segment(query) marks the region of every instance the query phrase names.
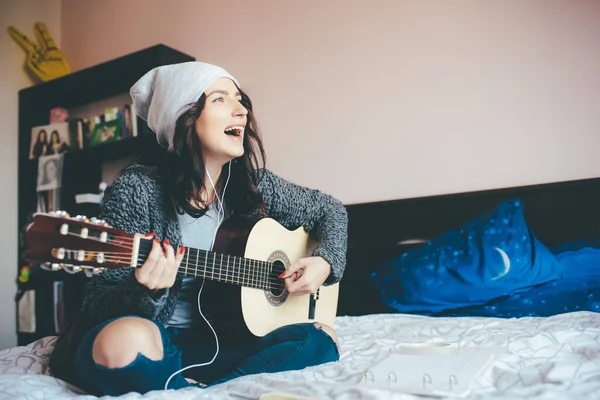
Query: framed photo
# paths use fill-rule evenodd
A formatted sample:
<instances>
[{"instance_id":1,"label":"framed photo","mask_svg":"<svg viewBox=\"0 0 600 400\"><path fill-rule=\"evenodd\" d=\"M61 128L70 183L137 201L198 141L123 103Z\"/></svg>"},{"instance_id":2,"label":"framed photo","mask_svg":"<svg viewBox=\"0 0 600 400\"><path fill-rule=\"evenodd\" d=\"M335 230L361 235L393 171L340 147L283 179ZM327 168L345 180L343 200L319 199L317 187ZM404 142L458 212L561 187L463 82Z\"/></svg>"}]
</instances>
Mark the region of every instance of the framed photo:
<instances>
[{"instance_id":1,"label":"framed photo","mask_svg":"<svg viewBox=\"0 0 600 400\"><path fill-rule=\"evenodd\" d=\"M63 122L42 126L32 127L30 152L29 159L36 159L42 156L60 154L67 152L71 147L70 133L69 126L69 122Z\"/></svg>"},{"instance_id":2,"label":"framed photo","mask_svg":"<svg viewBox=\"0 0 600 400\"><path fill-rule=\"evenodd\" d=\"M53 155L39 157L38 168L37 191L43 191L56 189L61 187L63 163L63 154L55 154Z\"/></svg>"}]
</instances>

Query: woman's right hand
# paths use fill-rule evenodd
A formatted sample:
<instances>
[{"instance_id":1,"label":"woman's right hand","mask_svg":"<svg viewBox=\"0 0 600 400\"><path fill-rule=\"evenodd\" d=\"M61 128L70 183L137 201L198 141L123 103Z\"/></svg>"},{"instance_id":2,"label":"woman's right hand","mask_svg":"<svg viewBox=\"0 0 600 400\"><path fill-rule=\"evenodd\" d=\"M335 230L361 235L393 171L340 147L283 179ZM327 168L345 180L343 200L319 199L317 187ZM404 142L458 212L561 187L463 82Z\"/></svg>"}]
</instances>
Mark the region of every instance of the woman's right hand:
<instances>
[{"instance_id":1,"label":"woman's right hand","mask_svg":"<svg viewBox=\"0 0 600 400\"><path fill-rule=\"evenodd\" d=\"M154 290L172 287L175 281L176 275L183 257L185 247L181 245L176 254L169 241L166 238L162 247L158 238L155 237L152 248L147 259L141 267L135 269L135 276L138 282L149 289Z\"/></svg>"}]
</instances>

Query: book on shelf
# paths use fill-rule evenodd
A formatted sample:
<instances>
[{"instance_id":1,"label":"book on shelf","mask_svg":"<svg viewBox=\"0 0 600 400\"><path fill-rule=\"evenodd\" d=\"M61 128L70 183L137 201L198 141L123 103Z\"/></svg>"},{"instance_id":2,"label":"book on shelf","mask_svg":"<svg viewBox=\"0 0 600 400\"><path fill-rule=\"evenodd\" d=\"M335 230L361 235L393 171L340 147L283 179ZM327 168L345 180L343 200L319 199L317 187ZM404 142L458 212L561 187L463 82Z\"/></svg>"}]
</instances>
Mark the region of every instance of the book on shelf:
<instances>
[{"instance_id":1,"label":"book on shelf","mask_svg":"<svg viewBox=\"0 0 600 400\"><path fill-rule=\"evenodd\" d=\"M79 120L76 130L83 132L76 137L82 136L82 148L92 147L128 138L150 133L150 129L145 121L135 114L134 104L127 104L121 107L111 107L104 110L106 111L102 114Z\"/></svg>"}]
</instances>

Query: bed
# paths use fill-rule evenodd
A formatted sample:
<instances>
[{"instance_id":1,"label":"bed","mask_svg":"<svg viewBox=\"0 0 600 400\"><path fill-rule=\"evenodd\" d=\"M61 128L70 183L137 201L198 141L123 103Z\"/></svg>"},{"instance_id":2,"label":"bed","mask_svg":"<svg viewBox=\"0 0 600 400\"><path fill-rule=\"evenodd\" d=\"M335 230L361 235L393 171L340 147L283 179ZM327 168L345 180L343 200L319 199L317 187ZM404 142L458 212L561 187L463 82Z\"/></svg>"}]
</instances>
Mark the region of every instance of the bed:
<instances>
[{"instance_id":1,"label":"bed","mask_svg":"<svg viewBox=\"0 0 600 400\"><path fill-rule=\"evenodd\" d=\"M554 251L573 250L573 243L581 248L597 242L600 235L600 178L540 185L363 204L348 205L349 225L348 264L340 289L338 312L335 327L341 346L341 361L296 371L243 377L208 389L189 388L175 392L154 391L142 396L132 393L119 397L125 399L226 399L293 398L302 399L417 399L421 397L375 385L366 378L372 367L400 346L445 345L456 348L501 347L504 351L496 355L491 365L475 379L466 398L478 399L567 399L600 398L600 313L593 308L594 302L585 303L579 298L567 309L546 308L546 314L497 317L484 315L482 305L465 310L430 314L399 312L390 306L371 282L374 271L386 260L403 256L436 237L509 199L518 199L523 204L528 225L542 243ZM38 399L95 398L51 376L47 368L47 358L53 348L55 337L47 336L26 345L0 351L0 398L33 398ZM576 281L587 287L596 283L596 276L579 274ZM585 290L586 299L600 298L600 290Z\"/></svg>"}]
</instances>

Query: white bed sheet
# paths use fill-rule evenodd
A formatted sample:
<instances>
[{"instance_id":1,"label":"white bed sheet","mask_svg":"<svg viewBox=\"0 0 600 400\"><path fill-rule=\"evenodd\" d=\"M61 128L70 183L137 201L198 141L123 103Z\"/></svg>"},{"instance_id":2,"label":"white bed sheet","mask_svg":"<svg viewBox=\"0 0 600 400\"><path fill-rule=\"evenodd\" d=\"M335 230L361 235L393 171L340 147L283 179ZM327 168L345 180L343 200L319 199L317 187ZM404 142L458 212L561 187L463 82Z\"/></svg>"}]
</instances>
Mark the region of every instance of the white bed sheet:
<instances>
[{"instance_id":1,"label":"white bed sheet","mask_svg":"<svg viewBox=\"0 0 600 400\"><path fill-rule=\"evenodd\" d=\"M497 357L492 367L476 380L469 399L600 399L600 313L576 312L541 318L503 319L467 317L439 318L393 314L381 314L356 317L337 317L335 326L342 348L340 361L296 371L243 377L208 389L189 388L177 391L155 391L142 395L132 393L118 397L123 400L140 399L257 399L265 393L283 392L318 399L421 399L412 395L372 388L360 382L366 370L398 344L444 342L457 346L506 346L507 352ZM96 398L48 375L47 359L56 338L48 337L28 345L0 351L0 399L37 399L41 400L75 398L82 400Z\"/></svg>"}]
</instances>

